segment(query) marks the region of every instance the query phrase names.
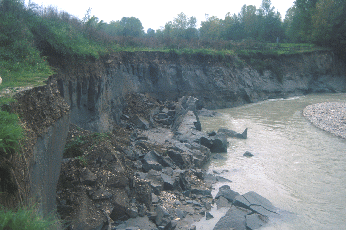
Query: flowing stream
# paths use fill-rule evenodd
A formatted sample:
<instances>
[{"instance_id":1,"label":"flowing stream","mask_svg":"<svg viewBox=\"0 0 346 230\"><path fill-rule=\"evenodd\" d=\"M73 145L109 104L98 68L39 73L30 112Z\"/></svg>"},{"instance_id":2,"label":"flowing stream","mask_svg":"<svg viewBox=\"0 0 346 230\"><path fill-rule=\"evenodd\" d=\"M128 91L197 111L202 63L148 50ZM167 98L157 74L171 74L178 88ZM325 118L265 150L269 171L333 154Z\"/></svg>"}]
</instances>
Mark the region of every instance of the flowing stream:
<instances>
[{"instance_id":1,"label":"flowing stream","mask_svg":"<svg viewBox=\"0 0 346 230\"><path fill-rule=\"evenodd\" d=\"M222 154L227 160L212 160L207 171L217 173L233 182L228 184L233 190L243 194L249 191L254 191L268 199L281 210L282 218L271 220L263 229L346 229L346 140L332 135L315 127L303 117L302 110L308 105L323 102L346 102L346 94L318 94L284 99L275 99L228 109L216 110L223 116L213 117L200 117L203 130L208 131L217 130L222 127L241 132L248 127L248 139L242 140L229 138L229 145L227 153ZM202 221L196 224L197 229L211 229L218 219L227 210L218 210L214 208L211 213L216 217L213 221ZM254 156L250 158L242 156L246 151L250 151ZM218 188L225 183L215 185L214 196Z\"/></svg>"}]
</instances>

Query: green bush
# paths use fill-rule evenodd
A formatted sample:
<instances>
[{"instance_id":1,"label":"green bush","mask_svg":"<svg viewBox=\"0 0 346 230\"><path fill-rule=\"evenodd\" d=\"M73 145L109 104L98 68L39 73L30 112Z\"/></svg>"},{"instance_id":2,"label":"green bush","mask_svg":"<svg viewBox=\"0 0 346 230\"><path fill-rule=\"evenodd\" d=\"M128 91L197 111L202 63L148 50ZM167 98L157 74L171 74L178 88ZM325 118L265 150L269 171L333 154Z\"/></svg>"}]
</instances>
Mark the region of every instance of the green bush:
<instances>
[{"instance_id":1,"label":"green bush","mask_svg":"<svg viewBox=\"0 0 346 230\"><path fill-rule=\"evenodd\" d=\"M81 146L87 143L87 142L85 139L85 137L79 136L77 137L76 137L66 144L64 150L64 155L63 153L64 158L69 158L81 156L83 155L83 150L82 152Z\"/></svg>"},{"instance_id":2,"label":"green bush","mask_svg":"<svg viewBox=\"0 0 346 230\"><path fill-rule=\"evenodd\" d=\"M19 120L17 115L15 114L11 114L7 112L0 109L0 155L7 154L13 154L17 148L19 143L20 138L22 138L23 134L23 130L19 123Z\"/></svg>"},{"instance_id":3,"label":"green bush","mask_svg":"<svg viewBox=\"0 0 346 230\"><path fill-rule=\"evenodd\" d=\"M53 72L46 61L45 57L41 56L40 52L36 49L35 44L34 37L30 29L30 21L32 21L32 14L26 10L24 6L20 1L14 0L2 0L0 3L0 26L1 30L0 37L0 74L3 79L3 83L0 85L0 89L7 87L16 87L20 86L33 85L33 86L42 84L47 77L53 74Z\"/></svg>"},{"instance_id":4,"label":"green bush","mask_svg":"<svg viewBox=\"0 0 346 230\"><path fill-rule=\"evenodd\" d=\"M58 220L52 218L43 218L39 216L34 208L19 208L17 212L3 208L0 207L0 229L23 230L44 230L57 229Z\"/></svg>"}]
</instances>

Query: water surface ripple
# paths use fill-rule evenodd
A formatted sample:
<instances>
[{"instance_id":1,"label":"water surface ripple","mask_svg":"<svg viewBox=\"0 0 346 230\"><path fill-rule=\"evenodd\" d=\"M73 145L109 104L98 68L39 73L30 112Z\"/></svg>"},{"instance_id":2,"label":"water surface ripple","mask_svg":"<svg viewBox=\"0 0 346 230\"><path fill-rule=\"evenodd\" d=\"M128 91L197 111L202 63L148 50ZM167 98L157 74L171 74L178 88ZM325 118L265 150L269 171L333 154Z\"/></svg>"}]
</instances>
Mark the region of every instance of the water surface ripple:
<instances>
[{"instance_id":1,"label":"water surface ripple","mask_svg":"<svg viewBox=\"0 0 346 230\"><path fill-rule=\"evenodd\" d=\"M229 109L218 110L223 116L211 118L200 117L203 130L210 131L223 127L241 132L248 127L248 140L229 139L230 144L226 155L227 161L213 160L210 164L208 170L220 172L222 176L231 180L230 187L234 190L242 194L250 191L254 191L270 200L276 207L286 211L282 213L284 218L272 221L264 229L346 229L346 140L332 135L313 126L302 114L303 109L308 105L323 102L346 102L346 94L324 94L320 95L312 95L283 99L270 100L262 102ZM249 158L243 157L245 150L253 153L255 157ZM215 185L216 189L223 184Z\"/></svg>"}]
</instances>

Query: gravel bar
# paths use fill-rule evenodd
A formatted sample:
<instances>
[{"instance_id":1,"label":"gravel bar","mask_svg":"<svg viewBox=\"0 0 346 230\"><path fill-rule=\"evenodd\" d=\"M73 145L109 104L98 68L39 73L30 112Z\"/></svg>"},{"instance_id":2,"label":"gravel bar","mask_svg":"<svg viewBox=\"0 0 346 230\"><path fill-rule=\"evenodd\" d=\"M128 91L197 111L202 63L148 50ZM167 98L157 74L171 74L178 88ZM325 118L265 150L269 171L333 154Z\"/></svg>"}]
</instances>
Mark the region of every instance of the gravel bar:
<instances>
[{"instance_id":1,"label":"gravel bar","mask_svg":"<svg viewBox=\"0 0 346 230\"><path fill-rule=\"evenodd\" d=\"M323 102L325 103L320 103L307 106L303 111L303 115L315 126L331 133L342 138L346 139L346 103L334 102Z\"/></svg>"}]
</instances>

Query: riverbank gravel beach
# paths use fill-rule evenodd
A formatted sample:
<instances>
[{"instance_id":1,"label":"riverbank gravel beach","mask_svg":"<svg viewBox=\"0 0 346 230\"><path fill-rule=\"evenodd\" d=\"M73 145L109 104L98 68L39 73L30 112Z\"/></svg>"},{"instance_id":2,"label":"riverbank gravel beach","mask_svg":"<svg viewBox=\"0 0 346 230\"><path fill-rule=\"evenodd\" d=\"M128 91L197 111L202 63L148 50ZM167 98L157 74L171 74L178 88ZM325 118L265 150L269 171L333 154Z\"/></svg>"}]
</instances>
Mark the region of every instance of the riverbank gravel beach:
<instances>
[{"instance_id":1,"label":"riverbank gravel beach","mask_svg":"<svg viewBox=\"0 0 346 230\"><path fill-rule=\"evenodd\" d=\"M323 102L325 103L320 103L307 106L303 111L303 115L313 124L317 127L322 129L342 138L346 139L346 103L336 102Z\"/></svg>"}]
</instances>

